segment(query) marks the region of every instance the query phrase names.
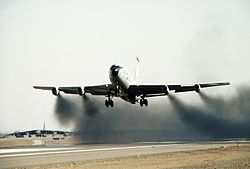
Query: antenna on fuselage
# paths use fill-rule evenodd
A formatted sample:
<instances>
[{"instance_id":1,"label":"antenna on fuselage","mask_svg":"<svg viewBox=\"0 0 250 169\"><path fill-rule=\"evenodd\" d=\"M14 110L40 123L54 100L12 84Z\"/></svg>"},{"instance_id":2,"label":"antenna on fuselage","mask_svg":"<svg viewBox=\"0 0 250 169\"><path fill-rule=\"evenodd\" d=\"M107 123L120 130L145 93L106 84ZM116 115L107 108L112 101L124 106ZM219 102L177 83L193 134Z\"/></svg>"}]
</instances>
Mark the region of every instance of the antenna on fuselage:
<instances>
[{"instance_id":1,"label":"antenna on fuselage","mask_svg":"<svg viewBox=\"0 0 250 169\"><path fill-rule=\"evenodd\" d=\"M136 62L137 60L136 64L135 77L134 76L135 83L138 83L138 75L139 67L140 59L139 61L138 57L136 57Z\"/></svg>"}]
</instances>

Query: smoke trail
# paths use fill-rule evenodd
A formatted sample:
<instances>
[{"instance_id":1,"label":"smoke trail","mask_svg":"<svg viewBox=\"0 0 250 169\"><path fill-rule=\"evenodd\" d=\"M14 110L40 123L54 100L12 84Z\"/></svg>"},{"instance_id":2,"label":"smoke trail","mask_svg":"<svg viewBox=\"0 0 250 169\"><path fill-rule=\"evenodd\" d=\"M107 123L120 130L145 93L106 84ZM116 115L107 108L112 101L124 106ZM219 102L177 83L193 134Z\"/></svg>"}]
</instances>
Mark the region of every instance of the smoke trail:
<instances>
[{"instance_id":1,"label":"smoke trail","mask_svg":"<svg viewBox=\"0 0 250 169\"><path fill-rule=\"evenodd\" d=\"M66 97L58 97L55 107L55 114L62 125L69 121L67 124L73 124L77 132L79 132L81 139L85 142L110 142L122 142L145 141L157 141L169 139L174 139L183 137L183 133L180 133L187 127L182 128L172 111L166 112L165 106L170 104L168 103L162 103L155 106L150 106L146 108L142 108L137 105L132 105L128 103L122 102L115 99L115 108L106 108L103 102L103 98L100 99L92 97L85 98L65 96Z\"/></svg>"},{"instance_id":2,"label":"smoke trail","mask_svg":"<svg viewBox=\"0 0 250 169\"><path fill-rule=\"evenodd\" d=\"M237 95L230 98L224 99L221 97L211 97L205 94L206 93L201 93L200 95L202 99L206 104L205 106L196 106L188 105L173 96L169 96L171 101L175 107L176 111L183 122L187 124L195 130L198 130L205 134L206 134L210 137L220 138L239 137L250 137L250 104L249 106L250 98L250 89L245 87L239 87Z\"/></svg>"},{"instance_id":3,"label":"smoke trail","mask_svg":"<svg viewBox=\"0 0 250 169\"><path fill-rule=\"evenodd\" d=\"M190 105L186 105L184 102L180 101L177 97L170 95L169 97L176 110L176 112L179 116L182 121L187 124L195 130L198 130L207 134L212 135L217 135L217 128L220 127L220 119L215 116L214 116L207 111L207 110Z\"/></svg>"},{"instance_id":4,"label":"smoke trail","mask_svg":"<svg viewBox=\"0 0 250 169\"><path fill-rule=\"evenodd\" d=\"M92 100L85 95L82 97L82 102L84 107L83 108L84 114L88 115L89 116L95 116L99 111L99 107L100 105L96 102Z\"/></svg>"},{"instance_id":5,"label":"smoke trail","mask_svg":"<svg viewBox=\"0 0 250 169\"><path fill-rule=\"evenodd\" d=\"M77 108L72 100L69 99L64 97L61 95L60 94L57 98L54 111L57 118L59 120L60 124L64 125L68 125L69 124L73 121L74 121L77 115Z\"/></svg>"},{"instance_id":6,"label":"smoke trail","mask_svg":"<svg viewBox=\"0 0 250 169\"><path fill-rule=\"evenodd\" d=\"M225 130L222 134L222 136L231 137L229 136L244 137L249 137L250 135L250 88L249 88L245 86L241 86L241 87L237 89L237 93L232 97L228 98L218 97L211 97L204 93L201 93L200 95L203 101L206 103L209 110L214 112L220 118L222 123L225 124Z\"/></svg>"},{"instance_id":7,"label":"smoke trail","mask_svg":"<svg viewBox=\"0 0 250 169\"><path fill-rule=\"evenodd\" d=\"M227 96L219 97L211 97L202 92L200 95L205 104L193 105L187 104L183 101L179 100L177 96L169 95L169 97L164 97L157 103L150 99L150 104L147 108L129 104L118 99L114 99L115 103L115 108L105 108L103 101L103 97L99 98L94 97L64 96L58 97L55 107L55 114L62 125L73 124L75 131L79 132L81 139L85 142L110 142L123 142L150 141L177 140L217 138L240 137L250 137L250 108L249 104L250 100L250 88L240 88L237 95L223 100Z\"/></svg>"}]
</instances>

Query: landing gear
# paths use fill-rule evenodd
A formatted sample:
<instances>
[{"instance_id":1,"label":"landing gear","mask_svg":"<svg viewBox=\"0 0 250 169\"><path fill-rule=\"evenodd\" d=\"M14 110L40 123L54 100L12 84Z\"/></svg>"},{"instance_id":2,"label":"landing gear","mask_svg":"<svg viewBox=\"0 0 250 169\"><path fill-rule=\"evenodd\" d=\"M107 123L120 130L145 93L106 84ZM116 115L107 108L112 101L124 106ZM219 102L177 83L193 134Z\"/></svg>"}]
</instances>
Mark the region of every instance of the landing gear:
<instances>
[{"instance_id":1,"label":"landing gear","mask_svg":"<svg viewBox=\"0 0 250 169\"><path fill-rule=\"evenodd\" d=\"M144 104L147 108L148 104L148 100L146 99L140 99L139 103L142 108Z\"/></svg>"},{"instance_id":2,"label":"landing gear","mask_svg":"<svg viewBox=\"0 0 250 169\"><path fill-rule=\"evenodd\" d=\"M109 99L107 100L105 100L105 106L108 107L110 106L111 107L115 106L114 105L114 104L113 100Z\"/></svg>"},{"instance_id":3,"label":"landing gear","mask_svg":"<svg viewBox=\"0 0 250 169\"><path fill-rule=\"evenodd\" d=\"M112 99L113 96L109 93L107 97L108 97L106 101L105 99L105 106L108 107L110 106L111 107L115 106L114 105L114 103Z\"/></svg>"}]
</instances>

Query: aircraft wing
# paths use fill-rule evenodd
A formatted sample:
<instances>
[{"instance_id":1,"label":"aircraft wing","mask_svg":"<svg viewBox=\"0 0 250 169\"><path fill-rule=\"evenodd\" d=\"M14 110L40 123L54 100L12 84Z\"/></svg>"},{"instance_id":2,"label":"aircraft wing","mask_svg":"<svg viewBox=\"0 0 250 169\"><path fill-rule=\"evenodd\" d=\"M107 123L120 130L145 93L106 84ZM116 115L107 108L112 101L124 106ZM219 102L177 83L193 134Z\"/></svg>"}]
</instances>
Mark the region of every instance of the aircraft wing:
<instances>
[{"instance_id":1,"label":"aircraft wing","mask_svg":"<svg viewBox=\"0 0 250 169\"><path fill-rule=\"evenodd\" d=\"M60 87L58 88L50 86L34 86L32 87L36 89L47 90L51 90L54 95L58 95L61 91L67 94L76 94L81 95L83 94L81 86L69 87Z\"/></svg>"},{"instance_id":2,"label":"aircraft wing","mask_svg":"<svg viewBox=\"0 0 250 169\"><path fill-rule=\"evenodd\" d=\"M114 85L110 84L105 84L105 85L89 86L84 87L84 91L85 93L89 93L93 95L106 95L104 96L111 94L115 95L116 89L116 87Z\"/></svg>"},{"instance_id":3,"label":"aircraft wing","mask_svg":"<svg viewBox=\"0 0 250 169\"><path fill-rule=\"evenodd\" d=\"M142 95L145 97L150 97L167 95L169 91L174 91L175 93L193 91L200 92L201 88L211 87L227 85L231 84L227 82L224 82L220 83L206 83L191 85L189 86L188 84L187 86L183 85L131 85L129 89L129 94L140 96Z\"/></svg>"},{"instance_id":4,"label":"aircraft wing","mask_svg":"<svg viewBox=\"0 0 250 169\"><path fill-rule=\"evenodd\" d=\"M167 94L167 86L165 85L131 85L128 90L129 91L129 95L134 95L139 96L143 95L145 97L149 97L165 95Z\"/></svg>"},{"instance_id":5,"label":"aircraft wing","mask_svg":"<svg viewBox=\"0 0 250 169\"><path fill-rule=\"evenodd\" d=\"M228 82L221 82L219 83L204 83L198 84L187 86L183 85L185 86L179 85L168 85L169 89L170 90L174 90L175 94L176 93L182 92L195 91L199 93L201 89L201 88L214 87L219 86L230 85L230 83Z\"/></svg>"},{"instance_id":6,"label":"aircraft wing","mask_svg":"<svg viewBox=\"0 0 250 169\"><path fill-rule=\"evenodd\" d=\"M91 93L93 95L105 95L105 96L109 94L113 94L114 95L116 90L115 86L111 84L104 84L106 85L89 86L84 87L84 93ZM69 87L60 87L58 88L50 86L34 86L32 87L36 89L47 90L51 90L54 95L58 95L60 93L58 92L63 92L67 94L74 94L83 95L83 88L82 90L81 86Z\"/></svg>"}]
</instances>

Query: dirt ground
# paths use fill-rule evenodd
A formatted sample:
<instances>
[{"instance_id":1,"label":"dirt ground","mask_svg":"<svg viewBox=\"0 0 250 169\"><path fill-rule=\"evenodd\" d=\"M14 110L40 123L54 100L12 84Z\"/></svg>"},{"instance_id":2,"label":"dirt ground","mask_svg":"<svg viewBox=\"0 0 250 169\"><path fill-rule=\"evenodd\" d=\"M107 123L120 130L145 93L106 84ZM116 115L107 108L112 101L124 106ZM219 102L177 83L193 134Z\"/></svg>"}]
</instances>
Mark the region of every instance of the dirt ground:
<instances>
[{"instance_id":1,"label":"dirt ground","mask_svg":"<svg viewBox=\"0 0 250 169\"><path fill-rule=\"evenodd\" d=\"M112 169L135 169L139 168L150 169L156 168L157 169L176 168L187 169L192 168L196 169L205 168L220 169L218 168L241 169L250 169L250 145L244 145L238 146L234 145L234 146L203 150L187 151L168 153L155 154L149 155L135 156L119 158L101 160L87 161L81 161L64 163L50 164L45 165L35 166L26 167L26 169L41 169L45 168L52 169L69 169L67 168L76 169L100 169L98 168L107 169L105 168Z\"/></svg>"}]
</instances>

